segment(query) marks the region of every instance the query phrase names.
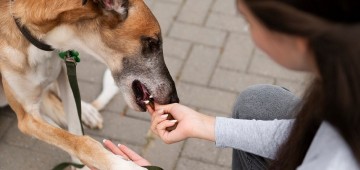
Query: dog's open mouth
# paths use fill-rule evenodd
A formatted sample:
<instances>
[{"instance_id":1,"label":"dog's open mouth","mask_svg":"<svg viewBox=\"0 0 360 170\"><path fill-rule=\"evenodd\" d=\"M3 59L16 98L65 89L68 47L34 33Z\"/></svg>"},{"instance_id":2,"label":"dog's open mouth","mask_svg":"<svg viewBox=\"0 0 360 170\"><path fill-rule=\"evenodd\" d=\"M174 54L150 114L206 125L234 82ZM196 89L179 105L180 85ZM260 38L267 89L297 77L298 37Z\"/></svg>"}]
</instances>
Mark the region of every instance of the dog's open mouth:
<instances>
[{"instance_id":1,"label":"dog's open mouth","mask_svg":"<svg viewBox=\"0 0 360 170\"><path fill-rule=\"evenodd\" d=\"M150 93L148 89L147 89L145 85L138 80L134 80L132 84L132 88L134 93L136 102L141 108L144 112L146 109L146 102L149 102L153 97Z\"/></svg>"}]
</instances>

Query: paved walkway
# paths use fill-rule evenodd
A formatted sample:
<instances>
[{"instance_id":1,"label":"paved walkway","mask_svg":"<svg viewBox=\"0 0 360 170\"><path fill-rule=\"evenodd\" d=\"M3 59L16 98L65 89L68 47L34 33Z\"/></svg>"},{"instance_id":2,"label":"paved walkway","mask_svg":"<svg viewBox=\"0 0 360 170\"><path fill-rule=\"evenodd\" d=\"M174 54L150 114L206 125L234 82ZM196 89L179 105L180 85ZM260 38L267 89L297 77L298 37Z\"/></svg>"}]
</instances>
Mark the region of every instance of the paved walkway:
<instances>
[{"instance_id":1,"label":"paved walkway","mask_svg":"<svg viewBox=\"0 0 360 170\"><path fill-rule=\"evenodd\" d=\"M298 95L302 94L305 75L285 70L274 63L261 52L255 48L249 37L244 20L236 13L234 0L146 0L161 24L164 42L165 59L172 75L175 80L181 102L201 112L216 116L226 116L230 115L233 103L240 92L250 85L264 83L280 85L286 87ZM187 170L191 169L204 170L229 170L231 165L231 149L218 149L214 147L214 143L193 139L167 146L158 139L147 139L146 134L149 127L149 116L145 113L137 113L129 109L120 95L117 95L102 113L104 117L104 128L100 130L86 130L86 132L101 142L103 138L111 139L120 143L127 144L154 164L162 167L167 170ZM21 134L17 128L15 114L8 108L0 108L0 170L48 170L56 164L70 159L66 153L33 138ZM82 95L83 100L91 101L100 93L102 77L105 66L90 58L83 58L78 70Z\"/></svg>"}]
</instances>

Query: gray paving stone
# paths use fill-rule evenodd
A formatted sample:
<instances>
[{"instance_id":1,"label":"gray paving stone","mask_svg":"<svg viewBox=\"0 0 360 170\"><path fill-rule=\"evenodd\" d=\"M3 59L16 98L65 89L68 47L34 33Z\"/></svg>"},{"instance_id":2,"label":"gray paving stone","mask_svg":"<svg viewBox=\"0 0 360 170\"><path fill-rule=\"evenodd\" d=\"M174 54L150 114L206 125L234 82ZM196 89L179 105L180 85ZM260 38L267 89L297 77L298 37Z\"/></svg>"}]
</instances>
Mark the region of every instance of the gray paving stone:
<instances>
[{"instance_id":1,"label":"gray paving stone","mask_svg":"<svg viewBox=\"0 0 360 170\"><path fill-rule=\"evenodd\" d=\"M188 139L185 143L185 145L181 156L186 158L200 160L206 162L216 162L220 149L216 148L214 142L204 141L206 140L192 139Z\"/></svg>"},{"instance_id":2,"label":"gray paving stone","mask_svg":"<svg viewBox=\"0 0 360 170\"><path fill-rule=\"evenodd\" d=\"M152 6L154 2L154 0L144 0L145 4L151 9Z\"/></svg>"},{"instance_id":3,"label":"gray paving stone","mask_svg":"<svg viewBox=\"0 0 360 170\"><path fill-rule=\"evenodd\" d=\"M194 25L176 22L175 22L171 30L170 31L169 36L172 37L180 39L198 43L211 46L220 47L221 47L225 40L226 36L226 32L218 30L207 28L202 27Z\"/></svg>"},{"instance_id":4,"label":"gray paving stone","mask_svg":"<svg viewBox=\"0 0 360 170\"><path fill-rule=\"evenodd\" d=\"M148 112L138 112L128 108L126 114L127 117L130 117L143 120L150 121L151 119L151 118Z\"/></svg>"},{"instance_id":5,"label":"gray paving stone","mask_svg":"<svg viewBox=\"0 0 360 170\"><path fill-rule=\"evenodd\" d=\"M240 71L246 71L247 68L250 62L251 57L254 49L254 44L253 44L249 35L237 34L232 33L234 34L230 34L223 53L220 60L219 66L223 68L232 69Z\"/></svg>"},{"instance_id":6,"label":"gray paving stone","mask_svg":"<svg viewBox=\"0 0 360 170\"><path fill-rule=\"evenodd\" d=\"M231 167L232 159L232 149L228 148L224 148L223 150L222 148L219 154L219 157L217 161L217 164L227 167L231 168L229 167Z\"/></svg>"},{"instance_id":7,"label":"gray paving stone","mask_svg":"<svg viewBox=\"0 0 360 170\"><path fill-rule=\"evenodd\" d=\"M96 98L101 92L102 87L102 82L96 83L92 83L87 81L82 80L78 81L78 82L81 98L82 100L87 102L91 102L96 99Z\"/></svg>"},{"instance_id":8,"label":"gray paving stone","mask_svg":"<svg viewBox=\"0 0 360 170\"><path fill-rule=\"evenodd\" d=\"M185 158L180 158L180 159L177 165L176 170L187 170L191 169L202 170L230 170L230 168L221 166L215 164L202 162ZM206 154L205 152L204 154Z\"/></svg>"},{"instance_id":9,"label":"gray paving stone","mask_svg":"<svg viewBox=\"0 0 360 170\"><path fill-rule=\"evenodd\" d=\"M205 46L196 45L193 49L189 58L185 64L185 66L182 72L180 79L182 81L190 82L202 85L207 85L211 77L213 68L215 67L220 53L220 49L207 47Z\"/></svg>"},{"instance_id":10,"label":"gray paving stone","mask_svg":"<svg viewBox=\"0 0 360 170\"><path fill-rule=\"evenodd\" d=\"M207 16L208 12L208 11L211 7L213 0L187 0L184 5L177 19L180 21L196 24L201 25L204 21Z\"/></svg>"},{"instance_id":11,"label":"gray paving stone","mask_svg":"<svg viewBox=\"0 0 360 170\"><path fill-rule=\"evenodd\" d=\"M215 12L221 13L225 14L234 15L238 14L237 10L235 6L235 1L233 0L216 0L212 8L212 11Z\"/></svg>"},{"instance_id":12,"label":"gray paving stone","mask_svg":"<svg viewBox=\"0 0 360 170\"><path fill-rule=\"evenodd\" d=\"M97 83L100 85L102 84L103 74L107 67L104 64L97 61L91 60L84 60L84 59L79 63L77 65L77 76L79 80L81 80L88 81L93 83Z\"/></svg>"},{"instance_id":13,"label":"gray paving stone","mask_svg":"<svg viewBox=\"0 0 360 170\"><path fill-rule=\"evenodd\" d=\"M28 150L26 149L13 146L2 143L0 143L0 148L1 152L0 157L0 169L3 170L25 170L23 169L30 170L46 170L51 169L56 165L62 162L69 161L69 157L64 155L58 154L60 155L55 156L53 155L45 154L35 151Z\"/></svg>"},{"instance_id":14,"label":"gray paving stone","mask_svg":"<svg viewBox=\"0 0 360 170\"><path fill-rule=\"evenodd\" d=\"M87 134L104 137L105 138L120 141L122 141L137 145L142 145L146 144L146 135L150 126L150 122L132 118L131 118L118 114L107 112L106 111L103 115L104 119L104 128L100 130L91 130L87 129L85 134Z\"/></svg>"},{"instance_id":15,"label":"gray paving stone","mask_svg":"<svg viewBox=\"0 0 360 170\"><path fill-rule=\"evenodd\" d=\"M167 57L177 57L181 59L185 59L186 58L191 46L191 43L187 41L180 40L167 37L166 36L163 40L164 56Z\"/></svg>"},{"instance_id":16,"label":"gray paving stone","mask_svg":"<svg viewBox=\"0 0 360 170\"><path fill-rule=\"evenodd\" d=\"M186 0L159 0L157 1L162 1L176 3L181 3Z\"/></svg>"},{"instance_id":17,"label":"gray paving stone","mask_svg":"<svg viewBox=\"0 0 360 170\"><path fill-rule=\"evenodd\" d=\"M26 135L21 132L20 131L17 126L17 121L14 121L7 131L3 138L4 138L5 143L15 146L25 148L29 148L33 147L37 139L36 139L33 137Z\"/></svg>"},{"instance_id":18,"label":"gray paving stone","mask_svg":"<svg viewBox=\"0 0 360 170\"><path fill-rule=\"evenodd\" d=\"M219 90L211 89L205 87L194 85L183 83L179 83L177 84L178 88L178 93L183 104L189 104L198 107L202 109L206 109L223 112L226 113L230 113L233 105L237 96L237 94L227 92Z\"/></svg>"},{"instance_id":19,"label":"gray paving stone","mask_svg":"<svg viewBox=\"0 0 360 170\"><path fill-rule=\"evenodd\" d=\"M252 73L259 74L265 76L274 77L295 81L302 81L306 79L307 75L304 73L297 72L289 70L281 66L276 63L269 57L259 50L256 50L254 59L253 60L250 67L249 72Z\"/></svg>"},{"instance_id":20,"label":"gray paving stone","mask_svg":"<svg viewBox=\"0 0 360 170\"><path fill-rule=\"evenodd\" d=\"M11 118L16 118L16 114L14 112L10 107L11 106L6 106L4 107L0 107L0 112L1 116L5 116Z\"/></svg>"},{"instance_id":21,"label":"gray paving stone","mask_svg":"<svg viewBox=\"0 0 360 170\"><path fill-rule=\"evenodd\" d=\"M214 74L212 80L210 84L211 87L215 87L236 92L241 92L251 85L258 84L274 84L274 79L272 78L267 77L248 74L232 71L220 69L217 69Z\"/></svg>"},{"instance_id":22,"label":"gray paving stone","mask_svg":"<svg viewBox=\"0 0 360 170\"><path fill-rule=\"evenodd\" d=\"M126 102L121 93L117 93L119 94L116 94L112 100L111 99L109 103L108 104L104 109L105 110L100 112L109 111L115 113L120 113L118 114L123 115L126 107L128 106Z\"/></svg>"},{"instance_id":23,"label":"gray paving stone","mask_svg":"<svg viewBox=\"0 0 360 170\"><path fill-rule=\"evenodd\" d=\"M0 140L4 134L5 134L12 124L14 124L13 121L14 123L14 118L8 117L9 116L4 116L0 115ZM1 111L0 113L2 114Z\"/></svg>"},{"instance_id":24,"label":"gray paving stone","mask_svg":"<svg viewBox=\"0 0 360 170\"><path fill-rule=\"evenodd\" d=\"M231 16L224 14L215 13L211 13L208 18L206 22L206 27L229 31L234 32L243 33L247 33L246 29L243 28L246 28L247 24L243 18L237 15L233 16Z\"/></svg>"},{"instance_id":25,"label":"gray paving stone","mask_svg":"<svg viewBox=\"0 0 360 170\"><path fill-rule=\"evenodd\" d=\"M180 74L182 66L184 62L185 61L178 58L169 57L165 57L165 62L170 73L170 74L175 81L177 79L179 74Z\"/></svg>"},{"instance_id":26,"label":"gray paving stone","mask_svg":"<svg viewBox=\"0 0 360 170\"><path fill-rule=\"evenodd\" d=\"M147 148L144 153L144 157L154 165L159 166L166 170L174 169L178 160L178 158L180 155L184 142L181 142L169 145L162 142L160 138L155 138L155 139Z\"/></svg>"},{"instance_id":27,"label":"gray paving stone","mask_svg":"<svg viewBox=\"0 0 360 170\"><path fill-rule=\"evenodd\" d=\"M67 157L71 158L70 157L69 154L64 151L60 149L55 146L49 144L39 140L36 140L36 141L32 147L31 150L36 151L40 153L48 154L54 156Z\"/></svg>"},{"instance_id":28,"label":"gray paving stone","mask_svg":"<svg viewBox=\"0 0 360 170\"><path fill-rule=\"evenodd\" d=\"M172 23L175 19L177 13L181 6L181 4L177 3L171 3L164 1L157 1L152 5L152 9L151 7L153 13L156 17L161 27L161 28L163 35L166 35Z\"/></svg>"}]
</instances>

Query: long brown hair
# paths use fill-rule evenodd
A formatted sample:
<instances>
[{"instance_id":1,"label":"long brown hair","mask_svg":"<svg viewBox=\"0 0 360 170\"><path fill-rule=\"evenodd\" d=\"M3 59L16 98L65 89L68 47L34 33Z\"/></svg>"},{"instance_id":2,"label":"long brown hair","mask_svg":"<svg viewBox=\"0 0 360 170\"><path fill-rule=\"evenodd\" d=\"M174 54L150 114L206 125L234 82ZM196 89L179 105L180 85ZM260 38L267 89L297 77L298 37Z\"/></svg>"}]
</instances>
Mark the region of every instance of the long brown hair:
<instances>
[{"instance_id":1,"label":"long brown hair","mask_svg":"<svg viewBox=\"0 0 360 170\"><path fill-rule=\"evenodd\" d=\"M269 29L278 32L305 37L308 41L308 45L315 59L319 75L318 77L314 79L305 96L299 112L289 137L285 143L279 149L276 160L271 164L270 169L295 169L301 164L312 141L322 121L327 121L338 130L351 149L356 159L360 164L360 9L360 1L356 0L329 0L325 1L319 0L245 0L246 5L254 15L261 22Z\"/></svg>"}]
</instances>

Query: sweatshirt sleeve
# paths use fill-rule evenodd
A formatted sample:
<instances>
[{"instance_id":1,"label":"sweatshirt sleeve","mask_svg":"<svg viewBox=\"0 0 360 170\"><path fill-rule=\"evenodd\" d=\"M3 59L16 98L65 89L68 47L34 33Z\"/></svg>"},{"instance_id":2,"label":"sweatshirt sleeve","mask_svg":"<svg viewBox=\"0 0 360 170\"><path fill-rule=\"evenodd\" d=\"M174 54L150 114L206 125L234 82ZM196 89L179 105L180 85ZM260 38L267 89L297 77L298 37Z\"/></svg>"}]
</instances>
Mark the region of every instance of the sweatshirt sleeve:
<instances>
[{"instance_id":1,"label":"sweatshirt sleeve","mask_svg":"<svg viewBox=\"0 0 360 170\"><path fill-rule=\"evenodd\" d=\"M274 159L277 151L280 145L285 141L288 136L294 121L293 119L287 120L272 120L268 121L260 120L255 120L235 119L229 118L217 117L215 124L215 141L217 147L229 147L255 154L270 159Z\"/></svg>"}]
</instances>

